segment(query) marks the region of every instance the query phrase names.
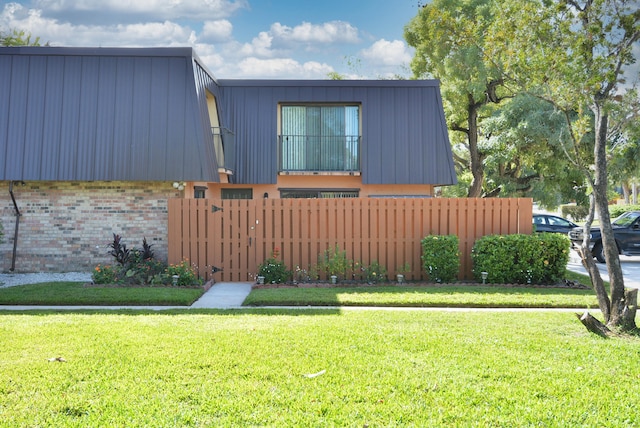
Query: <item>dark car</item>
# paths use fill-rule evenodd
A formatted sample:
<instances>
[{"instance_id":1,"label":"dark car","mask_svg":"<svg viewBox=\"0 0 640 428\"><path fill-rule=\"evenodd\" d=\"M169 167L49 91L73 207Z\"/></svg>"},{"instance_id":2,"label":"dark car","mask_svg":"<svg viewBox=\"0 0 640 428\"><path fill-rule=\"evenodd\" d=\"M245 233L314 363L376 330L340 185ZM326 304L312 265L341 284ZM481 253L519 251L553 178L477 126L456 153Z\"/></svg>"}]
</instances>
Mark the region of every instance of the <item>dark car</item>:
<instances>
[{"instance_id":1,"label":"dark car","mask_svg":"<svg viewBox=\"0 0 640 428\"><path fill-rule=\"evenodd\" d=\"M550 232L566 234L578 226L578 225L568 220L558 216L547 214L533 214L533 223L536 232Z\"/></svg>"},{"instance_id":2,"label":"dark car","mask_svg":"<svg viewBox=\"0 0 640 428\"><path fill-rule=\"evenodd\" d=\"M631 211L623 214L612 222L613 231L619 254L629 256L640 255L640 211ZM590 247L592 254L598 262L604 263L605 261L602 242L601 231L599 227L592 227L590 230ZM568 235L574 246L580 246L583 240L583 228L579 227L571 231Z\"/></svg>"}]
</instances>

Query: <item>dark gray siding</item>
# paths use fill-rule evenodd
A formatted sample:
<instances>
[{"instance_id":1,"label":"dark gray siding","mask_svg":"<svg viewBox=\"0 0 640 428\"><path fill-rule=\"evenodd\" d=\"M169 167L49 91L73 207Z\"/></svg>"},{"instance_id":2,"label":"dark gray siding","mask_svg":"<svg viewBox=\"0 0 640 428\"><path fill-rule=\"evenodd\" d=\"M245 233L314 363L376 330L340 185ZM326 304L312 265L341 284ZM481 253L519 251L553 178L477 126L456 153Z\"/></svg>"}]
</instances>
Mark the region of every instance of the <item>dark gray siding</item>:
<instances>
[{"instance_id":1,"label":"dark gray siding","mask_svg":"<svg viewBox=\"0 0 640 428\"><path fill-rule=\"evenodd\" d=\"M215 182L219 180L213 150L213 142L202 88L213 83L213 78L201 67L191 48L144 49L23 47L19 48L0 48L0 168L0 180L83 181L97 180L156 181L192 180Z\"/></svg>"},{"instance_id":2,"label":"dark gray siding","mask_svg":"<svg viewBox=\"0 0 640 428\"><path fill-rule=\"evenodd\" d=\"M425 184L444 185L457 183L439 88L437 81L268 81L218 80L223 101L220 111L223 123L235 133L239 161L233 180L237 183L275 183L277 178L277 109L280 102L356 102L362 105L362 175L364 184Z\"/></svg>"}]
</instances>

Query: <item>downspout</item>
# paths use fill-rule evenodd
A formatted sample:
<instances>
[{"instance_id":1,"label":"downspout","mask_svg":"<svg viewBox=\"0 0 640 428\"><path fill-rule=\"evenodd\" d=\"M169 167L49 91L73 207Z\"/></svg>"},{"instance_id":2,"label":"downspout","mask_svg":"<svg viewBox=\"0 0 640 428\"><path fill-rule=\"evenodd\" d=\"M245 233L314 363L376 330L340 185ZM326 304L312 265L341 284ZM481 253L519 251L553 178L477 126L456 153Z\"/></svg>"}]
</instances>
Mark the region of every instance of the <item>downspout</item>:
<instances>
[{"instance_id":1,"label":"downspout","mask_svg":"<svg viewBox=\"0 0 640 428\"><path fill-rule=\"evenodd\" d=\"M11 197L14 207L16 217L16 221L14 235L13 251L12 256L12 261L10 270L12 273L15 269L15 265L17 249L18 236L19 226L21 214L14 196L13 190L13 186L16 181L11 180L9 184L9 193ZM23 185L26 184L22 181L19 182Z\"/></svg>"}]
</instances>

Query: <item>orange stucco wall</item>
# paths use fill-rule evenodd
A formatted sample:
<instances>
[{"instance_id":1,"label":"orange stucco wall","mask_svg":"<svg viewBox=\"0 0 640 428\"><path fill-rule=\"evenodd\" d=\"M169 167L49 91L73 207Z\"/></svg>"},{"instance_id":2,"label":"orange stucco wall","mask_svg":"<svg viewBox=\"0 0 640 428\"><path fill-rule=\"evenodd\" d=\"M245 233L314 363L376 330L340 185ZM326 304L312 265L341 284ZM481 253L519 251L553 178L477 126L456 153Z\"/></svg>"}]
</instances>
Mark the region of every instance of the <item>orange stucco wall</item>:
<instances>
[{"instance_id":1,"label":"orange stucco wall","mask_svg":"<svg viewBox=\"0 0 640 428\"><path fill-rule=\"evenodd\" d=\"M185 192L185 198L194 198L193 186L207 187L206 198L221 198L221 188L252 188L254 199L263 198L265 193L271 198L276 199L280 198L280 189L326 189L337 190L341 189L350 190L358 189L361 198L380 196L401 196L405 195L434 196L434 186L430 185L364 185L360 176L344 175L280 175L276 184L264 185L239 185L229 184L224 181L220 183L188 183Z\"/></svg>"}]
</instances>

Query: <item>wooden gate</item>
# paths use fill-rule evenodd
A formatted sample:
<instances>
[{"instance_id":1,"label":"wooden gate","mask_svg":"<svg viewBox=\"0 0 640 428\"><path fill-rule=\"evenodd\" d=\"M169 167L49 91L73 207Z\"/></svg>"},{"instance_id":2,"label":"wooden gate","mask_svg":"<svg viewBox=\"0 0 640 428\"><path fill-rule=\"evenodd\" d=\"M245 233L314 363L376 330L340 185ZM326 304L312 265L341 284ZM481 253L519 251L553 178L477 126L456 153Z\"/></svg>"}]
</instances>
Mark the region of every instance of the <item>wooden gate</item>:
<instances>
[{"instance_id":1,"label":"wooden gate","mask_svg":"<svg viewBox=\"0 0 640 428\"><path fill-rule=\"evenodd\" d=\"M376 261L387 268L390 279L398 267L408 262L413 271L406 277L411 280L425 279L421 264L421 239L427 235L458 235L460 242L461 264L460 279L472 279L471 250L478 237L493 234L530 234L532 230L532 200L523 198L457 199L442 198L420 199L355 199L276 199L254 200L169 199L168 252L169 263L177 263L186 259L196 266L202 279L210 279L212 266L224 269L215 276L216 281L253 281L259 265L277 248L282 259L291 270L297 267L305 269L316 263L325 250L336 246L347 251L347 258L367 264Z\"/></svg>"}]
</instances>

